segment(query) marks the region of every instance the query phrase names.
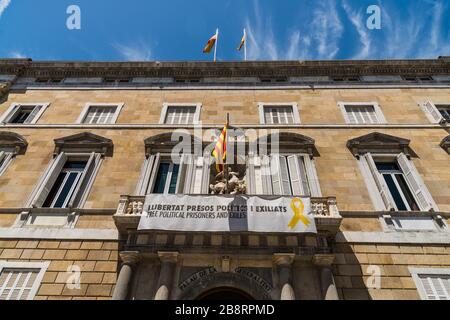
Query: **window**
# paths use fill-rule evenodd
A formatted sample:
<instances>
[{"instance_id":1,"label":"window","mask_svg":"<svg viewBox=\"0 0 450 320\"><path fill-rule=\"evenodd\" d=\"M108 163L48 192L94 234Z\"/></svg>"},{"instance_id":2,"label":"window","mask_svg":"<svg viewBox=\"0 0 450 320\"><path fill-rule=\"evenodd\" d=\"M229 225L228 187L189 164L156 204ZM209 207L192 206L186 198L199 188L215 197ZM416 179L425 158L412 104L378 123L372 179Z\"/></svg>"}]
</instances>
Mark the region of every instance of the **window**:
<instances>
[{"instance_id":1,"label":"window","mask_svg":"<svg viewBox=\"0 0 450 320\"><path fill-rule=\"evenodd\" d=\"M411 161L402 153L396 156L387 156L385 155L379 156L366 153L360 157L360 164L371 196L377 210L416 211L428 211L432 209L438 211L437 207L429 192Z\"/></svg>"},{"instance_id":2,"label":"window","mask_svg":"<svg viewBox=\"0 0 450 320\"><path fill-rule=\"evenodd\" d=\"M210 166L211 160L209 156L196 156L189 154L183 154L180 158L178 163L172 163L170 154L166 154L156 153L145 159L142 169L141 176L136 189L135 194L140 195L144 195L152 193L163 194L207 194L209 189L210 175Z\"/></svg>"},{"instance_id":3,"label":"window","mask_svg":"<svg viewBox=\"0 0 450 320\"><path fill-rule=\"evenodd\" d=\"M435 123L441 123L450 122L450 105L448 104L435 104L430 101L428 101L421 104L419 104L426 115L430 121L430 122Z\"/></svg>"},{"instance_id":4,"label":"window","mask_svg":"<svg viewBox=\"0 0 450 320\"><path fill-rule=\"evenodd\" d=\"M300 118L298 110L298 107L296 103L284 104L271 104L259 103L259 107L260 121L261 124L278 125L293 124L300 124Z\"/></svg>"},{"instance_id":5,"label":"window","mask_svg":"<svg viewBox=\"0 0 450 320\"><path fill-rule=\"evenodd\" d=\"M318 181L314 164L308 155L281 155L275 154L270 156L254 157L250 157L248 165L248 194L265 195L283 195L306 196L321 196L320 188Z\"/></svg>"},{"instance_id":6,"label":"window","mask_svg":"<svg viewBox=\"0 0 450 320\"><path fill-rule=\"evenodd\" d=\"M68 160L64 165L55 182L49 194L44 202L43 207L60 208L65 208L74 194L74 190L75 190L78 184L86 166L86 161L72 161Z\"/></svg>"},{"instance_id":7,"label":"window","mask_svg":"<svg viewBox=\"0 0 450 320\"><path fill-rule=\"evenodd\" d=\"M87 103L80 116L76 123L82 124L80 123L89 124L113 124L116 122L120 112L124 104L97 104Z\"/></svg>"},{"instance_id":8,"label":"window","mask_svg":"<svg viewBox=\"0 0 450 320\"><path fill-rule=\"evenodd\" d=\"M436 105L437 108L439 112L443 118L446 122L450 122L450 105Z\"/></svg>"},{"instance_id":9,"label":"window","mask_svg":"<svg viewBox=\"0 0 450 320\"><path fill-rule=\"evenodd\" d=\"M432 268L416 268L410 267L409 269L418 290L420 296L422 300L450 300L450 269Z\"/></svg>"},{"instance_id":10,"label":"window","mask_svg":"<svg viewBox=\"0 0 450 320\"><path fill-rule=\"evenodd\" d=\"M45 207L54 208L79 207L84 203L97 171L101 162L101 154L93 152L85 155L73 154L62 152L52 161L38 184L38 188L31 204L32 207Z\"/></svg>"},{"instance_id":11,"label":"window","mask_svg":"<svg viewBox=\"0 0 450 320\"><path fill-rule=\"evenodd\" d=\"M160 124L181 125L195 124L199 122L200 117L201 103L193 104L170 104L164 103L163 107L160 120Z\"/></svg>"},{"instance_id":12,"label":"window","mask_svg":"<svg viewBox=\"0 0 450 320\"><path fill-rule=\"evenodd\" d=\"M380 162L376 161L375 163L378 170L387 185L391 195L395 203L396 209L400 211L419 211L419 207L414 199L414 197L409 189L402 171L396 162Z\"/></svg>"},{"instance_id":13,"label":"window","mask_svg":"<svg viewBox=\"0 0 450 320\"><path fill-rule=\"evenodd\" d=\"M43 277L50 262L41 262L37 263L25 262L10 262L0 261L0 300L32 300L37 292Z\"/></svg>"},{"instance_id":14,"label":"window","mask_svg":"<svg viewBox=\"0 0 450 320\"><path fill-rule=\"evenodd\" d=\"M179 166L180 165L166 162L162 162L159 166L157 174L154 188L152 193L156 193L173 194L175 193L178 179Z\"/></svg>"},{"instance_id":15,"label":"window","mask_svg":"<svg viewBox=\"0 0 450 320\"><path fill-rule=\"evenodd\" d=\"M41 116L49 104L47 103L42 103L38 104L12 104L0 119L0 122L6 123L17 124L35 124Z\"/></svg>"},{"instance_id":16,"label":"window","mask_svg":"<svg viewBox=\"0 0 450 320\"><path fill-rule=\"evenodd\" d=\"M346 123L351 124L365 124L386 123L385 119L378 104L376 103L347 103L339 102L338 104L343 114Z\"/></svg>"}]
</instances>

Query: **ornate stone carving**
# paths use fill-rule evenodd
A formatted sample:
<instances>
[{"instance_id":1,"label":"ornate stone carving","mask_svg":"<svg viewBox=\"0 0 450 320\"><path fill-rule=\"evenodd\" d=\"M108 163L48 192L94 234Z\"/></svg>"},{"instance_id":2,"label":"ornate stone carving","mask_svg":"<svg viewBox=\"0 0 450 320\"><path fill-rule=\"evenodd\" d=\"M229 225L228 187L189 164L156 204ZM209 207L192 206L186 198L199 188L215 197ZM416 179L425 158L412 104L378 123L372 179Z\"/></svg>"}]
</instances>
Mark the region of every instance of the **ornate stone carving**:
<instances>
[{"instance_id":1,"label":"ornate stone carving","mask_svg":"<svg viewBox=\"0 0 450 320\"><path fill-rule=\"evenodd\" d=\"M228 188L228 194L245 194L246 190L246 179L245 175L239 180L239 172L233 172L229 167ZM224 177L224 172L219 172L215 177L215 182L212 184L210 184L210 194L224 194L226 191L226 180Z\"/></svg>"},{"instance_id":2,"label":"ornate stone carving","mask_svg":"<svg viewBox=\"0 0 450 320\"><path fill-rule=\"evenodd\" d=\"M409 146L410 140L377 132L374 132L369 134L349 140L347 143L347 148L351 151L354 156L358 156L367 152L378 153L397 153L404 152L407 156L418 157L415 153Z\"/></svg>"}]
</instances>

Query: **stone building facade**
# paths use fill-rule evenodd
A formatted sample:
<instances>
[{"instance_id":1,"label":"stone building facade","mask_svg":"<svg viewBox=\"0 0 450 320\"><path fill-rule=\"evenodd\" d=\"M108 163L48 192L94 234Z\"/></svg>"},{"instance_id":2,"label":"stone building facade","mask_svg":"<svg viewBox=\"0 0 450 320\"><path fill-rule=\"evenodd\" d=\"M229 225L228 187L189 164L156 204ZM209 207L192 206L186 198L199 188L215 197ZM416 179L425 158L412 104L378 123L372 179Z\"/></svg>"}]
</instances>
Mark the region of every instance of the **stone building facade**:
<instances>
[{"instance_id":1,"label":"stone building facade","mask_svg":"<svg viewBox=\"0 0 450 320\"><path fill-rule=\"evenodd\" d=\"M357 61L201 62L42 62L23 59L0 60L0 299L210 299L219 298L266 299L450 299L450 236L448 227L450 215L450 57L440 57L433 60ZM222 128L228 112L232 127L248 130L276 131L280 149L273 157L288 170L287 184L275 185L275 177L268 182L259 175L264 165L245 162L247 194L310 196L318 233L227 232L139 230L145 195L151 193L209 194L213 166L203 157L179 188L183 169L169 162L166 154L173 146L171 133L180 128L193 138L200 123L203 130ZM201 137L203 145L215 141ZM254 155L245 152L246 161Z\"/></svg>"}]
</instances>

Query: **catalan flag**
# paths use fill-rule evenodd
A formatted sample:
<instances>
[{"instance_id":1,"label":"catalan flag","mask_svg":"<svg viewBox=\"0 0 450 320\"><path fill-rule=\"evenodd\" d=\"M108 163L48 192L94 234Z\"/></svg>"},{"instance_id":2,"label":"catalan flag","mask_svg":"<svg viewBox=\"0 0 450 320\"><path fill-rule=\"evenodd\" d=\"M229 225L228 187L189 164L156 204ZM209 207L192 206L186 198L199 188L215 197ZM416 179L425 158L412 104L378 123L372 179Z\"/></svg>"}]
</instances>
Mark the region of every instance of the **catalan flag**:
<instances>
[{"instance_id":1,"label":"catalan flag","mask_svg":"<svg viewBox=\"0 0 450 320\"><path fill-rule=\"evenodd\" d=\"M203 53L209 53L214 46L217 40L218 36L218 30L216 30L216 32L208 41L206 45L203 50Z\"/></svg>"},{"instance_id":2,"label":"catalan flag","mask_svg":"<svg viewBox=\"0 0 450 320\"><path fill-rule=\"evenodd\" d=\"M240 43L239 48L238 46L237 51L240 51L244 45L246 41L246 32L244 28L243 35L243 36Z\"/></svg>"},{"instance_id":3,"label":"catalan flag","mask_svg":"<svg viewBox=\"0 0 450 320\"><path fill-rule=\"evenodd\" d=\"M218 173L223 171L224 169L224 163L226 160L226 152L227 144L226 146L228 121L227 121L220 135L213 151L212 150L212 155L215 159L216 163L216 170Z\"/></svg>"}]
</instances>

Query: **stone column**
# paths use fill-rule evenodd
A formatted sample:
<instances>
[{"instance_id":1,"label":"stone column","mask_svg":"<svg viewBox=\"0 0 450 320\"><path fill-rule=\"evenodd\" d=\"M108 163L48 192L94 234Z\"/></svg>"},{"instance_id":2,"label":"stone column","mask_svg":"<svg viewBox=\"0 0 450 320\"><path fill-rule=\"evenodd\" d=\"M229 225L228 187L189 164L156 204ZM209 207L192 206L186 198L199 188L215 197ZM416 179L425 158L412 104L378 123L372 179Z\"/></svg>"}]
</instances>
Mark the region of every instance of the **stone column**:
<instances>
[{"instance_id":1,"label":"stone column","mask_svg":"<svg viewBox=\"0 0 450 320\"><path fill-rule=\"evenodd\" d=\"M170 296L170 290L172 286L175 275L175 269L178 258L179 252L158 252L158 255L161 262L161 268L157 286L158 289L155 295L155 300L168 300Z\"/></svg>"},{"instance_id":2,"label":"stone column","mask_svg":"<svg viewBox=\"0 0 450 320\"><path fill-rule=\"evenodd\" d=\"M279 253L281 254L275 253L273 259L273 260L277 268L280 290L281 288L280 300L295 300L295 295L294 290L292 284L292 264L294 260L294 254L289 254Z\"/></svg>"},{"instance_id":3,"label":"stone column","mask_svg":"<svg viewBox=\"0 0 450 320\"><path fill-rule=\"evenodd\" d=\"M320 268L320 280L322 292L322 296L324 300L339 300L339 298L334 279L331 266L334 260L334 254L316 254L313 258L313 263Z\"/></svg>"},{"instance_id":4,"label":"stone column","mask_svg":"<svg viewBox=\"0 0 450 320\"><path fill-rule=\"evenodd\" d=\"M137 264L140 259L140 254L136 251L123 251L119 253L122 263L117 281L113 295L112 300L124 300L127 298L130 282L132 278L133 271L133 267Z\"/></svg>"}]
</instances>

